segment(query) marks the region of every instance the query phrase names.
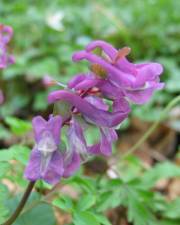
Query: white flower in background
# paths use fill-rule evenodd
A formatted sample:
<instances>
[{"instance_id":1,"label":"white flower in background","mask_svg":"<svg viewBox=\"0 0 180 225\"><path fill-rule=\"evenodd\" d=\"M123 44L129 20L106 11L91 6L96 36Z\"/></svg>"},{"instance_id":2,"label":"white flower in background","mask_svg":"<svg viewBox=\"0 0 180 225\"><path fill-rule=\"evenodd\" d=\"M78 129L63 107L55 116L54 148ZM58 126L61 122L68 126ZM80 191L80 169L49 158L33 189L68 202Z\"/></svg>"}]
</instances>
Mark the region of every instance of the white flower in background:
<instances>
[{"instance_id":1,"label":"white flower in background","mask_svg":"<svg viewBox=\"0 0 180 225\"><path fill-rule=\"evenodd\" d=\"M56 11L58 12L52 12L48 14L46 21L48 25L48 26L55 30L59 31L63 31L64 30L64 26L62 22L62 21L64 17L64 12L60 11Z\"/></svg>"}]
</instances>

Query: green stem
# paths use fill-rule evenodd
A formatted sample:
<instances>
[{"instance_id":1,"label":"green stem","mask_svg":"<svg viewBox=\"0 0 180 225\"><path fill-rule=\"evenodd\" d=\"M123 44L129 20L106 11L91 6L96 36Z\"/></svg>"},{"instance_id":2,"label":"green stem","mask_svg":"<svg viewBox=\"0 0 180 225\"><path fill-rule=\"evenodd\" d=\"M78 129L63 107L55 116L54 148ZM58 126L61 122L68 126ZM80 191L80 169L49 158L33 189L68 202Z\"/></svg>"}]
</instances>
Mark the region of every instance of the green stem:
<instances>
[{"instance_id":1,"label":"green stem","mask_svg":"<svg viewBox=\"0 0 180 225\"><path fill-rule=\"evenodd\" d=\"M1 225L9 225L13 224L13 223L17 218L23 209L31 193L34 186L35 182L29 182L29 183L23 196L18 206L10 218L4 223Z\"/></svg>"},{"instance_id":2,"label":"green stem","mask_svg":"<svg viewBox=\"0 0 180 225\"><path fill-rule=\"evenodd\" d=\"M51 191L39 200L35 201L34 201L29 205L23 209L23 212L22 210L21 215L23 215L25 213L38 205L43 202L47 202L49 198L53 197L52 196L57 194L58 196L59 190L58 192L59 184L56 185L50 190Z\"/></svg>"},{"instance_id":3,"label":"green stem","mask_svg":"<svg viewBox=\"0 0 180 225\"><path fill-rule=\"evenodd\" d=\"M137 150L146 139L149 138L149 137L157 127L164 118L164 117L171 109L173 107L179 102L180 102L180 95L178 96L171 101L165 108L162 112L160 116L159 120L154 123L153 124L142 137L137 143L136 141L136 144L129 149L121 158L122 161L124 159Z\"/></svg>"}]
</instances>

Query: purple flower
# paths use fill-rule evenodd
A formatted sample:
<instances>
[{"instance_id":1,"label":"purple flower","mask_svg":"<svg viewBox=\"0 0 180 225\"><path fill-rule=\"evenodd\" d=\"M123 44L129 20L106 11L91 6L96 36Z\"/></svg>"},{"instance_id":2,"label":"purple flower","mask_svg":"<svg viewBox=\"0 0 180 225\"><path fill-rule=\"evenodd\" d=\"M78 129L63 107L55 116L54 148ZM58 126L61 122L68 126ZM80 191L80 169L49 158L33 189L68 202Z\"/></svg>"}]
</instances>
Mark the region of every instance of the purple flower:
<instances>
[{"instance_id":1,"label":"purple flower","mask_svg":"<svg viewBox=\"0 0 180 225\"><path fill-rule=\"evenodd\" d=\"M87 155L87 146L86 141L83 134L83 130L82 128L77 121L73 118L72 118L70 122L70 125L67 136L68 138L68 144L69 142L68 150L64 157L65 171L63 176L66 177L68 177L72 175L73 173L73 171L75 171L79 168L81 161L81 156L83 156Z\"/></svg>"},{"instance_id":2,"label":"purple flower","mask_svg":"<svg viewBox=\"0 0 180 225\"><path fill-rule=\"evenodd\" d=\"M110 156L112 153L112 144L116 141L118 137L114 129L105 127L101 127L100 129L101 135L100 142L92 146L88 147L88 151L93 154L101 154L106 156Z\"/></svg>"},{"instance_id":3,"label":"purple flower","mask_svg":"<svg viewBox=\"0 0 180 225\"><path fill-rule=\"evenodd\" d=\"M75 76L68 82L68 86L70 89L74 88L76 90L87 90L96 86L97 86L100 80L101 79L99 79L92 73L87 75L85 74L79 74Z\"/></svg>"},{"instance_id":4,"label":"purple flower","mask_svg":"<svg viewBox=\"0 0 180 225\"><path fill-rule=\"evenodd\" d=\"M60 102L61 107L66 105L68 106L65 114L57 109L61 116L51 116L49 120L45 121L42 117L38 116L33 119L33 125L35 136L36 145L32 151L29 163L26 169L25 174L26 178L33 181L38 179L42 179L51 184L56 184L61 177L69 177L78 169L82 161L87 160L89 154L100 154L108 156L112 153L112 143L117 140L117 135L115 131L115 126L119 125L123 120L127 118L130 112L130 107L127 99L132 101L137 104L142 104L148 101L155 90L162 88L164 84L159 82L159 77L162 72L162 66L157 63L134 64L125 59L131 49L127 47L117 50L107 43L102 41L94 41L87 46L85 50L78 52L73 55L73 60L77 61L85 59L91 63L91 72L87 74L79 74L70 80L67 87L65 85L53 80L53 83L59 84L66 89L51 92L48 97L49 103L53 103ZM85 127L81 125L82 117L84 125L92 124L99 128L100 138L94 145L88 145L85 136ZM68 130L67 134L68 142L64 152L60 148L60 137L61 129L64 125L68 126ZM98 47L104 51L105 56L101 57L96 55L91 51ZM48 85L52 83L48 77Z\"/></svg>"},{"instance_id":5,"label":"purple flower","mask_svg":"<svg viewBox=\"0 0 180 225\"><path fill-rule=\"evenodd\" d=\"M73 117L71 120L69 129L68 134L69 147L69 151L66 158L68 163L69 161L69 157L71 162L73 157L76 162L77 160L76 164L74 163L73 167L77 167L74 169L76 169L80 166L77 164L80 164L79 161L87 161L90 155L93 154L101 154L107 156L109 156L112 152L112 146L113 142L117 140L117 135L114 129L112 128L103 127L99 127L99 129L101 136L100 141L97 143L92 145L88 145L84 135L85 131L85 127L84 129L77 120ZM65 174L70 174L73 172L70 170L66 169Z\"/></svg>"},{"instance_id":6,"label":"purple flower","mask_svg":"<svg viewBox=\"0 0 180 225\"><path fill-rule=\"evenodd\" d=\"M0 69L6 68L8 65L14 63L14 58L13 56L8 54L7 51L7 46L12 37L13 33L13 31L11 27L9 26L5 26L2 24L0 24Z\"/></svg>"},{"instance_id":7,"label":"purple flower","mask_svg":"<svg viewBox=\"0 0 180 225\"><path fill-rule=\"evenodd\" d=\"M58 183L61 177L68 177L72 175L79 167L81 162L80 153L80 149L77 140L79 138L81 142L82 135L82 131L78 128L74 128L74 124L72 127L70 126L68 135L69 139L69 148L62 152L59 146L60 144L60 139L62 124L62 120L61 116L51 116L48 121L44 120L41 116L37 116L32 121L35 138L36 143L31 153L30 159L25 171L25 176L28 180L33 181L40 179L42 179L48 183L55 185L54 184Z\"/></svg>"},{"instance_id":8,"label":"purple flower","mask_svg":"<svg viewBox=\"0 0 180 225\"><path fill-rule=\"evenodd\" d=\"M60 143L60 135L62 123L62 118L59 116L51 117L48 121L44 120L41 116L37 116L32 121L36 143L32 151L29 162L26 168L25 172L25 176L28 180L35 181L39 179L42 179L47 182L51 184L55 184L58 183L64 172L63 159L62 153L59 151L59 147L58 146Z\"/></svg>"},{"instance_id":9,"label":"purple flower","mask_svg":"<svg viewBox=\"0 0 180 225\"><path fill-rule=\"evenodd\" d=\"M86 74L82 75L82 74L74 76L68 83L68 88L72 89L76 91L85 91L89 89L92 89L92 92L96 91L94 92L100 93L104 96L108 98L113 99L125 97L124 91L116 86L107 79L101 79L97 77L94 73L89 73L91 74Z\"/></svg>"},{"instance_id":10,"label":"purple flower","mask_svg":"<svg viewBox=\"0 0 180 225\"><path fill-rule=\"evenodd\" d=\"M121 93L136 104L143 104L149 100L155 90L162 89L164 86L164 84L159 82L159 77L163 70L162 66L158 63L154 63L134 64L128 61L126 58L130 51L130 48L126 47L119 50L117 50L109 44L103 41L94 41L88 45L85 50L77 52L72 57L73 61L78 61L86 59L93 65L98 65L106 74L106 76L102 78L101 73L99 78L105 82L97 82L99 87L105 89L105 92L111 89L112 93L113 97L117 97L117 89L119 89L119 93ZM96 48L101 48L104 52L106 57L101 57L91 52ZM96 76L100 74L93 70L95 72ZM88 77L83 81L88 80ZM70 81L69 85L72 86ZM93 78L97 81L97 78ZM77 87L77 81L76 84Z\"/></svg>"},{"instance_id":11,"label":"purple flower","mask_svg":"<svg viewBox=\"0 0 180 225\"><path fill-rule=\"evenodd\" d=\"M112 151L112 144L116 141L118 137L115 131L115 129L101 126L99 128L101 136L100 139L99 143L95 144L92 146L88 146L88 151L93 154L101 154L107 156L111 155ZM92 104L97 108L103 110L108 111L108 105L100 98L96 96L88 96L84 99ZM121 110L129 110L129 105L125 99L120 99L122 100L115 100L113 103L113 108L114 112Z\"/></svg>"},{"instance_id":12,"label":"purple flower","mask_svg":"<svg viewBox=\"0 0 180 225\"><path fill-rule=\"evenodd\" d=\"M92 123L101 127L110 127L108 128L114 127L120 124L128 115L130 111L130 109L128 105L124 108L120 107L118 110L117 106L115 109L113 106L113 111L111 112L101 109L98 108L94 105L90 103L85 99L72 92L65 90L58 90L60 91L55 91L50 93L48 97L48 99L49 103L53 103L59 101L66 101L69 103L78 110L78 112L82 113L82 114L87 121ZM120 102L123 99L119 99Z\"/></svg>"},{"instance_id":13,"label":"purple flower","mask_svg":"<svg viewBox=\"0 0 180 225\"><path fill-rule=\"evenodd\" d=\"M70 119L70 126L68 140L69 140L71 152L74 152L76 159L78 160L77 155L85 155L89 153L92 154L102 154L106 156L110 155L112 151L112 146L113 142L117 140L117 136L115 130L111 128L119 124L127 117L130 110L128 102L124 99L119 99L113 102L113 111L108 113L109 106L100 98L96 96L89 95L83 98L71 92L67 91L55 91L50 94L48 98L49 102L60 101L66 101L74 106L84 117L86 121L94 124L98 126L101 135L100 142L91 146L88 146L85 139L83 134L84 132L82 128L78 122L73 118L73 111L72 114L72 119Z\"/></svg>"}]
</instances>

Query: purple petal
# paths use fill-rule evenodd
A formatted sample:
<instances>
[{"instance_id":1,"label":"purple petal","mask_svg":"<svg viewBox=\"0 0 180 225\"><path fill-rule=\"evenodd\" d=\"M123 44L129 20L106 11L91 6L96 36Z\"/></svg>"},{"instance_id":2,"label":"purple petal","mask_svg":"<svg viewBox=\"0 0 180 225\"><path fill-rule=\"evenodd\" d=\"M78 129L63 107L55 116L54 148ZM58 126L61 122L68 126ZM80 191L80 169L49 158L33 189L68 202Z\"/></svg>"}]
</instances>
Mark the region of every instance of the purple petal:
<instances>
[{"instance_id":1,"label":"purple petal","mask_svg":"<svg viewBox=\"0 0 180 225\"><path fill-rule=\"evenodd\" d=\"M31 153L30 158L30 159L27 166L25 170L25 175L24 173L25 178L31 181L35 181L41 178L40 171L41 154L36 148L34 148Z\"/></svg>"},{"instance_id":2,"label":"purple petal","mask_svg":"<svg viewBox=\"0 0 180 225\"><path fill-rule=\"evenodd\" d=\"M35 181L39 179L42 179L47 182L53 185L59 182L59 180L62 175L64 171L63 166L63 160L61 155L59 151L54 152L48 166L46 171L44 175L41 175L40 169L41 161L41 152L34 148L31 153L30 159L27 166L25 170L25 174L24 175L26 178L27 179L31 181Z\"/></svg>"},{"instance_id":3,"label":"purple petal","mask_svg":"<svg viewBox=\"0 0 180 225\"><path fill-rule=\"evenodd\" d=\"M152 94L153 94L155 90L159 90L163 88L164 87L164 83L158 83L152 82L148 82L149 87L143 89L135 90L126 90L126 94L125 94L128 98L129 99L134 103L139 104L143 104L149 101L152 96Z\"/></svg>"},{"instance_id":4,"label":"purple petal","mask_svg":"<svg viewBox=\"0 0 180 225\"><path fill-rule=\"evenodd\" d=\"M8 43L12 37L13 33L13 31L11 27L2 25L1 23L0 26L0 69L4 69L5 68L10 64L14 63L14 58L13 56L8 54L7 48Z\"/></svg>"},{"instance_id":5,"label":"purple petal","mask_svg":"<svg viewBox=\"0 0 180 225\"><path fill-rule=\"evenodd\" d=\"M87 148L86 141L83 134L83 130L79 123L73 118L71 121L71 123L70 127L68 131L68 140L69 142L68 151L65 152L63 158L65 171L63 176L66 177L70 176L72 174L79 168L81 159L81 155L84 156L88 153Z\"/></svg>"},{"instance_id":6,"label":"purple petal","mask_svg":"<svg viewBox=\"0 0 180 225\"><path fill-rule=\"evenodd\" d=\"M32 122L34 134L36 142L40 142L39 141L41 138L41 136L43 132L46 128L47 121L40 116L37 116L33 118Z\"/></svg>"},{"instance_id":7,"label":"purple petal","mask_svg":"<svg viewBox=\"0 0 180 225\"><path fill-rule=\"evenodd\" d=\"M71 159L65 166L64 171L63 177L67 178L68 177L72 175L79 169L81 161L80 156L79 154L74 151Z\"/></svg>"},{"instance_id":8,"label":"purple petal","mask_svg":"<svg viewBox=\"0 0 180 225\"><path fill-rule=\"evenodd\" d=\"M111 45L108 43L104 41L100 40L95 40L97 41L92 41L91 43L87 45L86 50L87 51L91 51L95 49L96 48L100 48L113 60L114 60L118 51Z\"/></svg>"},{"instance_id":9,"label":"purple petal","mask_svg":"<svg viewBox=\"0 0 180 225\"><path fill-rule=\"evenodd\" d=\"M96 40L87 45L86 50L87 51L91 51L95 49L96 48L100 48L111 58L112 64L121 49L119 50L115 49L113 46L106 42L101 40ZM134 64L129 62L125 57L123 57L118 60L117 61L114 65L116 65L118 68L119 69L126 73L133 74L135 75L137 72L136 73L136 68Z\"/></svg>"},{"instance_id":10,"label":"purple petal","mask_svg":"<svg viewBox=\"0 0 180 225\"><path fill-rule=\"evenodd\" d=\"M116 62L115 66L116 65L118 69L119 69L125 73L135 75L133 76L137 76L138 71L137 70L136 66L132 63L128 61L125 57L124 57L120 59Z\"/></svg>"},{"instance_id":11,"label":"purple petal","mask_svg":"<svg viewBox=\"0 0 180 225\"><path fill-rule=\"evenodd\" d=\"M60 134L61 130L62 120L61 116L59 116L49 117L51 118L47 121L40 116L37 116L33 118L32 122L34 133L35 138L36 142L39 142L41 140L42 136L45 131L49 131L52 135L56 144L59 144L60 140Z\"/></svg>"},{"instance_id":12,"label":"purple petal","mask_svg":"<svg viewBox=\"0 0 180 225\"><path fill-rule=\"evenodd\" d=\"M122 97L124 96L123 91L122 89L118 87L113 84L107 79L106 80L102 80L98 83L97 87L99 88L103 95L111 99L117 98L118 97Z\"/></svg>"},{"instance_id":13,"label":"purple petal","mask_svg":"<svg viewBox=\"0 0 180 225\"><path fill-rule=\"evenodd\" d=\"M64 170L63 159L61 154L58 150L54 152L47 168L47 171L46 172L41 178L48 183L54 185L58 183L64 172Z\"/></svg>"},{"instance_id":14,"label":"purple petal","mask_svg":"<svg viewBox=\"0 0 180 225\"><path fill-rule=\"evenodd\" d=\"M74 77L69 81L68 86L68 87L72 89L73 87L76 90L87 90L93 87L98 83L99 79L98 79L92 74L85 75L79 74L81 75L78 75Z\"/></svg>"},{"instance_id":15,"label":"purple petal","mask_svg":"<svg viewBox=\"0 0 180 225\"><path fill-rule=\"evenodd\" d=\"M52 116L48 121L46 127L47 125L47 129L50 130L53 135L55 141L57 145L60 143L60 136L62 123L62 119L61 116Z\"/></svg>"},{"instance_id":16,"label":"purple petal","mask_svg":"<svg viewBox=\"0 0 180 225\"><path fill-rule=\"evenodd\" d=\"M9 42L12 37L13 33L13 31L11 27L9 26L5 26L1 24L0 27L0 41L1 41L6 44Z\"/></svg>"},{"instance_id":17,"label":"purple petal","mask_svg":"<svg viewBox=\"0 0 180 225\"><path fill-rule=\"evenodd\" d=\"M99 64L103 68L109 73L108 76L111 81L117 84L122 87L125 86L129 86L131 87L135 81L135 77L133 75L125 73L109 63L105 61L105 60L98 56L94 54L84 51L80 51L76 53L75 53L72 58L75 62L82 60L86 60L85 59L93 63Z\"/></svg>"},{"instance_id":18,"label":"purple petal","mask_svg":"<svg viewBox=\"0 0 180 225\"><path fill-rule=\"evenodd\" d=\"M114 129L104 128L100 128L101 134L101 139L100 150L103 155L107 156L111 155L112 151L112 143L117 140L117 135Z\"/></svg>"},{"instance_id":19,"label":"purple petal","mask_svg":"<svg viewBox=\"0 0 180 225\"><path fill-rule=\"evenodd\" d=\"M107 156L111 155L112 151L112 147L113 141L114 143L117 139L118 138L116 133L114 129L110 128L109 130L109 128L105 128L101 127L100 130L101 134L101 138L100 142L96 144L89 147L88 150L91 154L101 154Z\"/></svg>"},{"instance_id":20,"label":"purple petal","mask_svg":"<svg viewBox=\"0 0 180 225\"><path fill-rule=\"evenodd\" d=\"M102 126L113 127L117 125L125 119L128 115L130 111L131 110L126 111L122 111L116 112L113 113L98 109L91 104L86 101L79 96L73 93L67 91L61 90L59 91L55 91L49 94L48 99L49 103L52 103L56 101L64 100L68 102L77 108L79 112L80 112L91 121L96 124Z\"/></svg>"},{"instance_id":21,"label":"purple petal","mask_svg":"<svg viewBox=\"0 0 180 225\"><path fill-rule=\"evenodd\" d=\"M79 75L75 75L68 83L68 88L73 89L71 88L75 88L78 84L86 79L86 75L84 74L77 74Z\"/></svg>"},{"instance_id":22,"label":"purple petal","mask_svg":"<svg viewBox=\"0 0 180 225\"><path fill-rule=\"evenodd\" d=\"M92 154L98 155L101 154L100 146L101 146L100 142L98 143L97 143L91 146L88 146L88 152Z\"/></svg>"},{"instance_id":23,"label":"purple petal","mask_svg":"<svg viewBox=\"0 0 180 225\"><path fill-rule=\"evenodd\" d=\"M138 74L137 77L136 82L135 82L133 87L138 87L142 86L148 81L152 81L156 80L156 78L162 74L163 70L163 68L161 64L157 63L146 63L148 64L138 65L137 66L138 70Z\"/></svg>"},{"instance_id":24,"label":"purple petal","mask_svg":"<svg viewBox=\"0 0 180 225\"><path fill-rule=\"evenodd\" d=\"M121 97L118 98L113 101L113 112L123 112L127 111L130 112L131 110L128 102L125 98Z\"/></svg>"},{"instance_id":25,"label":"purple petal","mask_svg":"<svg viewBox=\"0 0 180 225\"><path fill-rule=\"evenodd\" d=\"M78 84L76 85L75 90L87 90L95 86L96 86L97 82L98 84L98 79L93 77L89 78L83 80L85 81L82 81Z\"/></svg>"},{"instance_id":26,"label":"purple petal","mask_svg":"<svg viewBox=\"0 0 180 225\"><path fill-rule=\"evenodd\" d=\"M93 105L97 108L105 111L108 111L109 106L107 104L106 105L102 99L96 96L88 96L84 98L84 99Z\"/></svg>"},{"instance_id":27,"label":"purple petal","mask_svg":"<svg viewBox=\"0 0 180 225\"><path fill-rule=\"evenodd\" d=\"M70 152L72 152L74 151L80 154L85 154L87 152L87 148L86 141L83 134L84 130L83 129L77 121L73 118L71 121L71 124L69 128L68 135L69 144L71 149L70 148Z\"/></svg>"}]
</instances>

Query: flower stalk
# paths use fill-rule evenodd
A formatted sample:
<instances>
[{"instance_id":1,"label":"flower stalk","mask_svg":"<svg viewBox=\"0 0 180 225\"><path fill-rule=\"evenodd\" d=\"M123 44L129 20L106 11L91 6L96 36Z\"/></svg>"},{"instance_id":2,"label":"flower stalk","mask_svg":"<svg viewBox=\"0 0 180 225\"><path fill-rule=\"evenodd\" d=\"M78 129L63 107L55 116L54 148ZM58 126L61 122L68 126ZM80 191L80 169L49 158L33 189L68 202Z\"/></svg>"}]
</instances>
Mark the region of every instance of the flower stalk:
<instances>
[{"instance_id":1,"label":"flower stalk","mask_svg":"<svg viewBox=\"0 0 180 225\"><path fill-rule=\"evenodd\" d=\"M9 219L1 225L9 225L13 224L13 223L17 218L23 209L25 205L28 200L31 193L35 184L35 182L29 182L29 183L20 202L16 209Z\"/></svg>"}]
</instances>

